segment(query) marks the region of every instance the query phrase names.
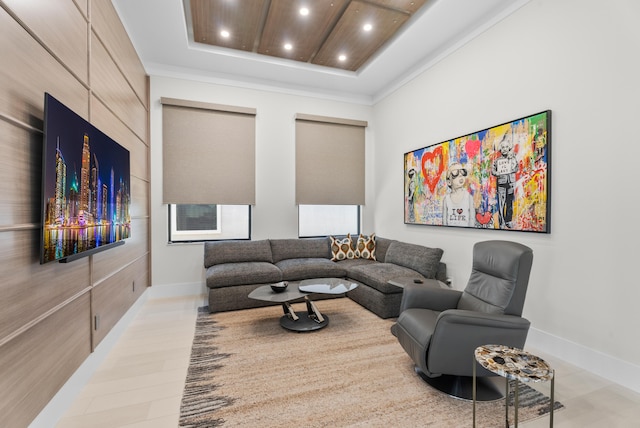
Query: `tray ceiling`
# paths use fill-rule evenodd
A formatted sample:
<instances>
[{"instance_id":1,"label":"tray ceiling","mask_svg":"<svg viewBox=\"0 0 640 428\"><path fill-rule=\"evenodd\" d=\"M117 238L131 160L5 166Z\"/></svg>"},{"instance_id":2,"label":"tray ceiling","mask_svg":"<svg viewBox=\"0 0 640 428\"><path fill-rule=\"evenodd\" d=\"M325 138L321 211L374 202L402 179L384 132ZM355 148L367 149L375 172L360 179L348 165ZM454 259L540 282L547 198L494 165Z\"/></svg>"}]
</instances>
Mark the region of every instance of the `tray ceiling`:
<instances>
[{"instance_id":1,"label":"tray ceiling","mask_svg":"<svg viewBox=\"0 0 640 428\"><path fill-rule=\"evenodd\" d=\"M253 0L249 1L229 0L185 0L187 26L194 42L266 55L345 70L356 71L361 67L396 34L399 30L428 0Z\"/></svg>"},{"instance_id":2,"label":"tray ceiling","mask_svg":"<svg viewBox=\"0 0 640 428\"><path fill-rule=\"evenodd\" d=\"M202 80L231 85L284 91L369 104L385 96L521 7L531 0L214 0L111 0L148 74ZM373 26L369 32L363 31L363 25L368 22ZM310 10L306 16L299 14L303 5ZM221 37L221 30L229 31L228 39ZM286 43L291 43L291 51L283 48ZM346 56L343 62L337 58L342 54Z\"/></svg>"}]
</instances>

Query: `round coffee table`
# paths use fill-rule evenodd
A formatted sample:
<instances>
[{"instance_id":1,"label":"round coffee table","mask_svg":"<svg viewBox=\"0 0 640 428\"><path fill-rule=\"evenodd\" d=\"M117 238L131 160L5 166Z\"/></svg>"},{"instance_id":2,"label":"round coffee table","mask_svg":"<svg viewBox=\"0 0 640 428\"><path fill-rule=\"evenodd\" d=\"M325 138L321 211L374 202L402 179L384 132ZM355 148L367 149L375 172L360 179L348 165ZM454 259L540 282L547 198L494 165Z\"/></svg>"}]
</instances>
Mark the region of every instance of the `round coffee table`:
<instances>
[{"instance_id":1,"label":"round coffee table","mask_svg":"<svg viewBox=\"0 0 640 428\"><path fill-rule=\"evenodd\" d=\"M339 278L321 278L319 279L311 279L298 282L290 282L286 290L282 292L276 292L272 290L270 285L266 285L258 287L248 295L249 298L282 304L284 314L280 319L280 325L287 330L299 332L306 332L318 330L327 326L329 322L329 318L321 313L314 302L309 298L310 294L342 294L357 287L357 283L351 283ZM291 305L291 302L302 298L306 304L307 311L294 311Z\"/></svg>"}]
</instances>

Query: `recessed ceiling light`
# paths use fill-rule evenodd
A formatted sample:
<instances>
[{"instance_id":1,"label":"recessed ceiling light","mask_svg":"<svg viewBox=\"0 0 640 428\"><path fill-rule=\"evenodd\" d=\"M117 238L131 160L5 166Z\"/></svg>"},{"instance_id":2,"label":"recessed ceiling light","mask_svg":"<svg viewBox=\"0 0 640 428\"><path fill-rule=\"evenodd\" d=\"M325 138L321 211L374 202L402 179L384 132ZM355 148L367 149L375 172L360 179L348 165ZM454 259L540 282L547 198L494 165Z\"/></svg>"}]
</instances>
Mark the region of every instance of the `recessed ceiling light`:
<instances>
[{"instance_id":1,"label":"recessed ceiling light","mask_svg":"<svg viewBox=\"0 0 640 428\"><path fill-rule=\"evenodd\" d=\"M291 43L286 43L284 46L285 49L288 50L292 50L292 46L293 47Z\"/></svg>"},{"instance_id":2,"label":"recessed ceiling light","mask_svg":"<svg viewBox=\"0 0 640 428\"><path fill-rule=\"evenodd\" d=\"M363 30L367 32L372 30L372 24L368 23L363 26Z\"/></svg>"},{"instance_id":3,"label":"recessed ceiling light","mask_svg":"<svg viewBox=\"0 0 640 428\"><path fill-rule=\"evenodd\" d=\"M342 62L344 62L347 58L348 57L344 54L340 54L342 55L339 55L338 60Z\"/></svg>"},{"instance_id":4,"label":"recessed ceiling light","mask_svg":"<svg viewBox=\"0 0 640 428\"><path fill-rule=\"evenodd\" d=\"M226 30L222 30L220 33L220 35L224 38L229 38L230 36L230 35L229 31Z\"/></svg>"},{"instance_id":5,"label":"recessed ceiling light","mask_svg":"<svg viewBox=\"0 0 640 428\"><path fill-rule=\"evenodd\" d=\"M305 7L301 7L303 8L300 8L299 12L302 16L306 16L309 15L309 9Z\"/></svg>"}]
</instances>

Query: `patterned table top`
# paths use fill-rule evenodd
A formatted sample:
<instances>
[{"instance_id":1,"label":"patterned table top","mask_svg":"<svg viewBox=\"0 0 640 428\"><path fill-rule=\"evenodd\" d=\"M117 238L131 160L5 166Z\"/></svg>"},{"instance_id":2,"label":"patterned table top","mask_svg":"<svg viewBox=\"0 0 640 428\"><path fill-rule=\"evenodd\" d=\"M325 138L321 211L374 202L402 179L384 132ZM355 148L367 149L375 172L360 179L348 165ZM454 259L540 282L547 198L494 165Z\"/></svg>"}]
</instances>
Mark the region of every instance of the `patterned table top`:
<instances>
[{"instance_id":1,"label":"patterned table top","mask_svg":"<svg viewBox=\"0 0 640 428\"><path fill-rule=\"evenodd\" d=\"M515 348L508 347L503 345L484 345L477 348L474 353L477 361L484 368L492 372L509 379L516 379L522 382L534 382L547 381L553 378L554 373L550 366L542 359L525 351Z\"/></svg>"}]
</instances>

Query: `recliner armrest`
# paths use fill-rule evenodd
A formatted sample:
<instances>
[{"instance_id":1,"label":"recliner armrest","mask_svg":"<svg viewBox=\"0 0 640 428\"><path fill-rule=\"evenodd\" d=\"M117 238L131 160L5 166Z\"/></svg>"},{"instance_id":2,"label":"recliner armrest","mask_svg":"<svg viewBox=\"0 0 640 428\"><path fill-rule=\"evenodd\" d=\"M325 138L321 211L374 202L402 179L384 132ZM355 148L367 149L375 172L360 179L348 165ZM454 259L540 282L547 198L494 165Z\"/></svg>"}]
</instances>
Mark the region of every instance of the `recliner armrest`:
<instances>
[{"instance_id":1,"label":"recliner armrest","mask_svg":"<svg viewBox=\"0 0 640 428\"><path fill-rule=\"evenodd\" d=\"M430 340L426 368L431 375L446 374L461 376L472 376L472 363L474 350L479 346L490 344L498 344L522 349L525 343L530 323L527 319L512 315L494 314L489 314L465 310L454 309L444 311L439 314L435 324L434 332ZM480 370L477 376L485 376L490 374L486 371Z\"/></svg>"},{"instance_id":2,"label":"recliner armrest","mask_svg":"<svg viewBox=\"0 0 640 428\"><path fill-rule=\"evenodd\" d=\"M492 314L466 310L454 309L450 309L440 313L437 320L438 324L442 323L451 324L464 324L476 327L491 327L509 329L519 329L528 330L530 323L527 319L518 316L499 314ZM444 327L440 324L439 328Z\"/></svg>"},{"instance_id":3,"label":"recliner armrest","mask_svg":"<svg viewBox=\"0 0 640 428\"><path fill-rule=\"evenodd\" d=\"M458 290L422 286L418 284L408 284L404 289L400 309L400 313L405 310L411 308L420 308L429 309L435 311L441 311L456 308L462 292Z\"/></svg>"}]
</instances>

